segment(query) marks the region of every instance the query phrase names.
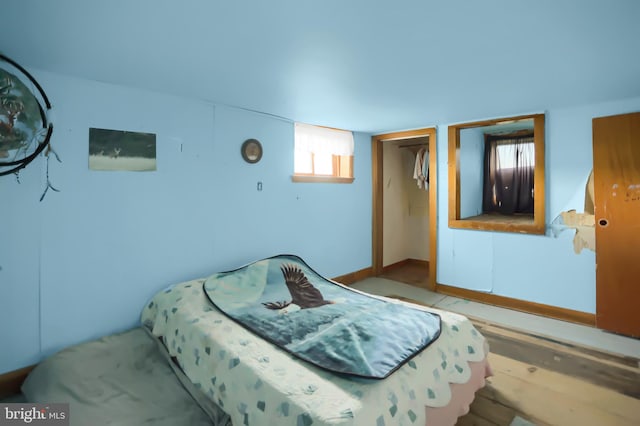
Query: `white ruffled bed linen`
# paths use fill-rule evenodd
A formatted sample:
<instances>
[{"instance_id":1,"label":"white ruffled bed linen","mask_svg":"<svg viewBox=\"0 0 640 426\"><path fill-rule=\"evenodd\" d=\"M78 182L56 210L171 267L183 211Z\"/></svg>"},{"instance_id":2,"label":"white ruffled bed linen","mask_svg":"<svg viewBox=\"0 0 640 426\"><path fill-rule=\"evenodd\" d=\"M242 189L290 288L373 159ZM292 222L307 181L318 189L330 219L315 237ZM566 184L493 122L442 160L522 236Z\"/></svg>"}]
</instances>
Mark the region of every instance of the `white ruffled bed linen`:
<instances>
[{"instance_id":1,"label":"white ruffled bed linen","mask_svg":"<svg viewBox=\"0 0 640 426\"><path fill-rule=\"evenodd\" d=\"M445 421L453 425L456 416L465 413L475 391L484 385L484 376L490 373L486 359L488 350L484 339L467 318L457 314L424 307L423 309L439 314L442 319L442 330L439 338L385 380L351 378L336 375L299 360L250 332L217 310L206 297L202 289L204 279L179 284L157 294L143 310L142 321L156 337L162 337L171 356L175 357L187 377L207 396L229 414L234 425L266 425L270 424L304 426L315 425L373 425L377 426L438 424ZM436 420L433 408L448 406L452 397L451 384L467 384L472 376L471 362L476 373L461 401L455 400L456 406L441 411L454 413L453 418ZM393 303L405 303L394 299L386 299Z\"/></svg>"}]
</instances>

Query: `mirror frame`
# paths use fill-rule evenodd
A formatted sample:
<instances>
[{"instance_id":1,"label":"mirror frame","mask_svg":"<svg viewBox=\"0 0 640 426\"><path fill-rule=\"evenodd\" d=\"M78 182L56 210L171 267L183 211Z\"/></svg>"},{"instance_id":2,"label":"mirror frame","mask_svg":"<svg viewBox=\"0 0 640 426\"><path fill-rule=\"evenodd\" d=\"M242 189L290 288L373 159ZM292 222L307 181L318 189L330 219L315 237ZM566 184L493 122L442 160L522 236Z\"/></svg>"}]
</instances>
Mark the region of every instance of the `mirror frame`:
<instances>
[{"instance_id":1,"label":"mirror frame","mask_svg":"<svg viewBox=\"0 0 640 426\"><path fill-rule=\"evenodd\" d=\"M545 135L545 114L533 114L450 125L448 131L448 189L449 193L448 216L448 224L450 228L535 234L545 234L545 151L544 147ZM506 220L502 220L500 216L490 220L473 220L473 218L465 219L460 218L460 131L463 129L488 126L524 119L534 119L534 142L535 158L534 181L534 215L532 223L516 223Z\"/></svg>"}]
</instances>

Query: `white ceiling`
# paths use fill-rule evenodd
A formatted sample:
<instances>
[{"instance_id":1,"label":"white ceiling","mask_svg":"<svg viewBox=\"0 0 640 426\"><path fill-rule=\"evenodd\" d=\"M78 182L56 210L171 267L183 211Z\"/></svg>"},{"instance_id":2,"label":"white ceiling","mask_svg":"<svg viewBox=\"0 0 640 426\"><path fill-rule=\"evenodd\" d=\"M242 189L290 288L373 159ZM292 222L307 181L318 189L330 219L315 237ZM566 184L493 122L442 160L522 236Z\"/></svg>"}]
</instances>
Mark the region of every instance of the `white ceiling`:
<instances>
[{"instance_id":1,"label":"white ceiling","mask_svg":"<svg viewBox=\"0 0 640 426\"><path fill-rule=\"evenodd\" d=\"M373 133L542 111L546 109L640 96L640 0L440 0L387 1L361 0L108 0L3 0L1 9L0 52L30 68L201 99L250 109L304 122Z\"/></svg>"}]
</instances>

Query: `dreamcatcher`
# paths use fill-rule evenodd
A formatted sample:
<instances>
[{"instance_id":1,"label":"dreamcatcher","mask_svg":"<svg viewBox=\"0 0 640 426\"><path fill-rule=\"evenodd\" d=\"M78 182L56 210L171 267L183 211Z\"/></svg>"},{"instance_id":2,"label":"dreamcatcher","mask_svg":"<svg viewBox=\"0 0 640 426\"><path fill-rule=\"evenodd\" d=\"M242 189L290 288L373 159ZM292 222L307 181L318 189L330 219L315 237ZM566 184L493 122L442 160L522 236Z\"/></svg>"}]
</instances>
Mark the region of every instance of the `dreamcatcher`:
<instances>
[{"instance_id":1,"label":"dreamcatcher","mask_svg":"<svg viewBox=\"0 0 640 426\"><path fill-rule=\"evenodd\" d=\"M51 184L49 180L49 160L51 153L59 162L60 160L49 144L53 128L48 116L51 110L51 106L47 97L42 88L34 78L22 67L12 60L0 54L0 176L14 174L19 180L19 171L25 167L42 152L47 158L47 186L40 199L41 201L49 189L58 192Z\"/></svg>"}]
</instances>

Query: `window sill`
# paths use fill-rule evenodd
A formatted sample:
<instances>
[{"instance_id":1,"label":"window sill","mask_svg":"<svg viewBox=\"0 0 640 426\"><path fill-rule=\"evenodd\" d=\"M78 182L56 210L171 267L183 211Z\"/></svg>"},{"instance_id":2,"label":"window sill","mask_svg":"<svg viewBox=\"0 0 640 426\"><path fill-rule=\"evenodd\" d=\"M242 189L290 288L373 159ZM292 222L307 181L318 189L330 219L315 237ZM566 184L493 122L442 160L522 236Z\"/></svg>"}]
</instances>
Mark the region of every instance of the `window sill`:
<instances>
[{"instance_id":1,"label":"window sill","mask_svg":"<svg viewBox=\"0 0 640 426\"><path fill-rule=\"evenodd\" d=\"M354 178L341 177L327 176L322 176L300 175L292 175L292 182L311 183L344 183L346 184L354 182Z\"/></svg>"},{"instance_id":2,"label":"window sill","mask_svg":"<svg viewBox=\"0 0 640 426\"><path fill-rule=\"evenodd\" d=\"M540 223L535 222L533 215L514 215L514 216L495 214L485 214L477 216L461 219L449 219L449 228L451 228L492 231L540 235L545 234L545 226L544 222Z\"/></svg>"}]
</instances>

